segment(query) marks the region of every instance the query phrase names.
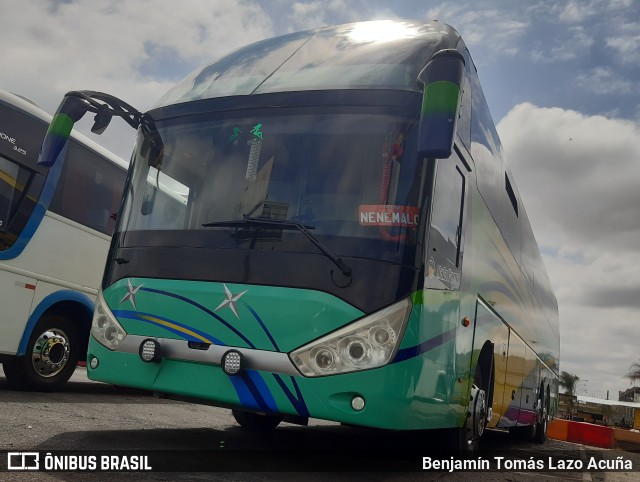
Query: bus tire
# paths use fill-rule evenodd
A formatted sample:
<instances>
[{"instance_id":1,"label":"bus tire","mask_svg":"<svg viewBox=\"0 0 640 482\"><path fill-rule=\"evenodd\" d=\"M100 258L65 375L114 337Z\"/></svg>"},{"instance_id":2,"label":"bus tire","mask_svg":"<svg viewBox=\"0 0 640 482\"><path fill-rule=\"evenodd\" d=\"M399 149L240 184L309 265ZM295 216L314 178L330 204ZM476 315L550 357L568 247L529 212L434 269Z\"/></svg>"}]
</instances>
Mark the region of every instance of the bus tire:
<instances>
[{"instance_id":1,"label":"bus tire","mask_svg":"<svg viewBox=\"0 0 640 482\"><path fill-rule=\"evenodd\" d=\"M232 409L232 414L239 425L244 428L249 430L261 432L271 432L278 426L283 419L283 417L279 415L270 415L254 413L236 409Z\"/></svg>"},{"instance_id":2,"label":"bus tire","mask_svg":"<svg viewBox=\"0 0 640 482\"><path fill-rule=\"evenodd\" d=\"M542 444L546 441L547 437L548 421L548 416L547 403L543 403L540 399L540 411L538 414L538 419L536 427L536 432L532 440L536 443Z\"/></svg>"},{"instance_id":3,"label":"bus tire","mask_svg":"<svg viewBox=\"0 0 640 482\"><path fill-rule=\"evenodd\" d=\"M36 325L28 342L25 356L16 357L11 361L3 365L9 386L13 388L40 391L54 391L67 382L75 370L80 354L80 343L79 336L75 327L67 318L56 314L44 315Z\"/></svg>"},{"instance_id":4,"label":"bus tire","mask_svg":"<svg viewBox=\"0 0 640 482\"><path fill-rule=\"evenodd\" d=\"M488 398L482 378L480 367L478 367L474 379L470 395L470 401L466 416L466 420L462 427L448 430L448 444L453 451L461 455L472 455L479 451L480 443L480 439L484 432L487 422L487 415L488 411L487 402Z\"/></svg>"},{"instance_id":5,"label":"bus tire","mask_svg":"<svg viewBox=\"0 0 640 482\"><path fill-rule=\"evenodd\" d=\"M537 430L537 426L535 425L528 425L509 427L509 433L510 437L515 441L529 442L533 442L535 439Z\"/></svg>"}]
</instances>

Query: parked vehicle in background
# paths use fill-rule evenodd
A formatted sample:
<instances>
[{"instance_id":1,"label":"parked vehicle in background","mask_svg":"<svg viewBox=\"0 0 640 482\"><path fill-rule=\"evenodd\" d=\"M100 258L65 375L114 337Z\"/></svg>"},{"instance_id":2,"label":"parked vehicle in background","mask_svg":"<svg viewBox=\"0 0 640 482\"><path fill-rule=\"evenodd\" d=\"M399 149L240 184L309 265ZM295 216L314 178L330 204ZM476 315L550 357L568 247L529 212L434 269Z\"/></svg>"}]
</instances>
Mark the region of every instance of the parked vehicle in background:
<instances>
[{"instance_id":1,"label":"parked vehicle in background","mask_svg":"<svg viewBox=\"0 0 640 482\"><path fill-rule=\"evenodd\" d=\"M109 245L122 195L128 164L86 137L73 132L57 163L51 168L36 165L41 146L52 117L29 101L4 91L0 91L0 356L10 386L42 390L53 390L68 380L78 361L85 359L92 313Z\"/></svg>"}]
</instances>

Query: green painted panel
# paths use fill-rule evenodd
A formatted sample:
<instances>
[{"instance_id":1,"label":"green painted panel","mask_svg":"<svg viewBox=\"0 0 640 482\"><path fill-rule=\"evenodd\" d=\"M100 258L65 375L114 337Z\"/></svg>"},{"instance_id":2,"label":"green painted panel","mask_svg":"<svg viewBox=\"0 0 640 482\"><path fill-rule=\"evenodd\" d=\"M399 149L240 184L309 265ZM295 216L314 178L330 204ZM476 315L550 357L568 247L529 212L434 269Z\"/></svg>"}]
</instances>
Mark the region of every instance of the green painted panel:
<instances>
[{"instance_id":1,"label":"green painted panel","mask_svg":"<svg viewBox=\"0 0 640 482\"><path fill-rule=\"evenodd\" d=\"M287 352L361 317L363 313L345 302L325 293L310 290L251 285L242 285L206 282L132 278L118 281L104 291L104 297L108 305L128 333L180 339L191 339L233 346Z\"/></svg>"}]
</instances>

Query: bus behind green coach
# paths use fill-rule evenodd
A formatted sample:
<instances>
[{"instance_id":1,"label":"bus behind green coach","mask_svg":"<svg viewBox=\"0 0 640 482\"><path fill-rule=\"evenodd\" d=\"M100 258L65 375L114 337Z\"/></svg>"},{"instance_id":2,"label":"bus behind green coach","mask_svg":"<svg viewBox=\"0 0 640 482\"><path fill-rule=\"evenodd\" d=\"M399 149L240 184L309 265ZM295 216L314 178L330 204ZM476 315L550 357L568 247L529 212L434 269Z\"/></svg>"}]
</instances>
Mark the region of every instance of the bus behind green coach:
<instances>
[{"instance_id":1,"label":"bus behind green coach","mask_svg":"<svg viewBox=\"0 0 640 482\"><path fill-rule=\"evenodd\" d=\"M56 120L25 98L0 90L0 307L0 361L10 387L52 391L63 385L75 370L77 362L85 359L94 304L125 181L128 164L92 141L72 130L74 120L58 116ZM57 140L56 149L45 148L53 160L48 163L38 163L38 155L48 128Z\"/></svg>"},{"instance_id":2,"label":"bus behind green coach","mask_svg":"<svg viewBox=\"0 0 640 482\"><path fill-rule=\"evenodd\" d=\"M94 315L87 358L89 378L229 407L242 427L271 430L284 419L301 423L312 417L363 426L400 430L441 429L456 450L474 451L486 428L508 429L515 437L545 442L547 422L557 409L559 337L557 305L528 218L485 101L474 64L461 37L452 27L436 22L377 21L358 23L291 34L249 45L194 72L164 95L153 109L142 114L113 96L87 91L69 93L59 112L73 119L85 111L95 113L98 132L115 116L122 116L139 133ZM55 158L46 147L41 154L44 164ZM65 146L50 137L44 146Z\"/></svg>"}]
</instances>

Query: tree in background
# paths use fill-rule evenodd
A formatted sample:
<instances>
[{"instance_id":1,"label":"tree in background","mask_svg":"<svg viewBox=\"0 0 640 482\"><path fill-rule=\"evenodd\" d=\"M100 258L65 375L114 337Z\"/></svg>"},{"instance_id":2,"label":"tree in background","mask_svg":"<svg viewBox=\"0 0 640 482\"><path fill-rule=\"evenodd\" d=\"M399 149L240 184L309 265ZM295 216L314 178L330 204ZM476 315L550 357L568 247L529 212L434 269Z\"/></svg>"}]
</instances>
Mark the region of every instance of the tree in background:
<instances>
[{"instance_id":1,"label":"tree in background","mask_svg":"<svg viewBox=\"0 0 640 482\"><path fill-rule=\"evenodd\" d=\"M635 384L636 381L640 380L640 361L636 362L634 362L630 367L629 371L624 376L624 377L630 379L631 384Z\"/></svg>"},{"instance_id":2,"label":"tree in background","mask_svg":"<svg viewBox=\"0 0 640 482\"><path fill-rule=\"evenodd\" d=\"M570 373L565 371L561 371L559 379L559 384L566 389L565 390L564 395L574 396L577 387L577 383L580 379L579 376Z\"/></svg>"}]
</instances>

